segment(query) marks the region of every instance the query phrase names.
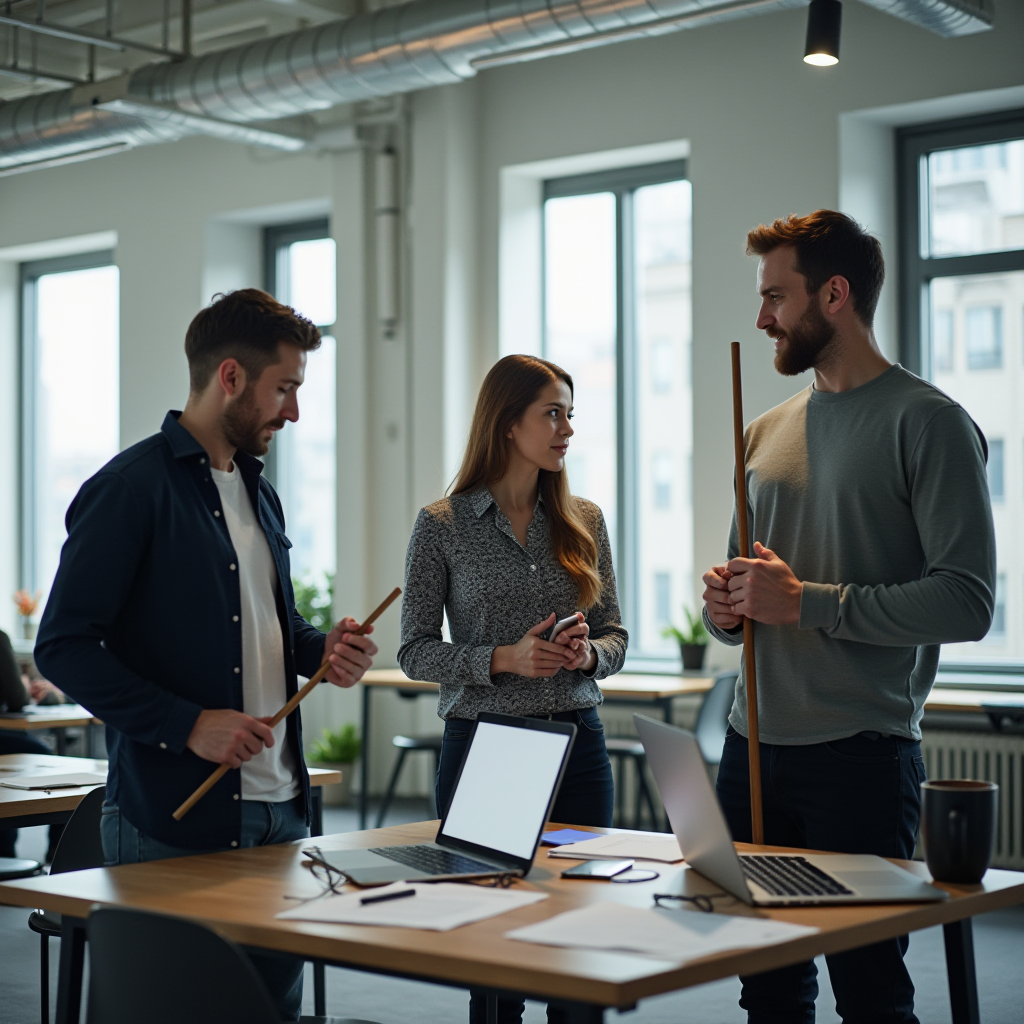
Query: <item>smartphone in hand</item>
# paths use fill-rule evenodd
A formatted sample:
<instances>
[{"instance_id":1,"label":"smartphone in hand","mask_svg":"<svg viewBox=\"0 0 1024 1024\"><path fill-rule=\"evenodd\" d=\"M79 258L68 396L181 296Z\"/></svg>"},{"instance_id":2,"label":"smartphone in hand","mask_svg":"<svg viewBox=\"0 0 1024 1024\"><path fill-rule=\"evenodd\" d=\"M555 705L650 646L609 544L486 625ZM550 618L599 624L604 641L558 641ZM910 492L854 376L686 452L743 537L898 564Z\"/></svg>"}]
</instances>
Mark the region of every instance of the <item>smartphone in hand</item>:
<instances>
[{"instance_id":1,"label":"smartphone in hand","mask_svg":"<svg viewBox=\"0 0 1024 1024\"><path fill-rule=\"evenodd\" d=\"M573 626L577 625L579 622L576 612L572 615L561 620L555 623L549 632L544 638L547 642L554 642L558 635L566 629Z\"/></svg>"}]
</instances>

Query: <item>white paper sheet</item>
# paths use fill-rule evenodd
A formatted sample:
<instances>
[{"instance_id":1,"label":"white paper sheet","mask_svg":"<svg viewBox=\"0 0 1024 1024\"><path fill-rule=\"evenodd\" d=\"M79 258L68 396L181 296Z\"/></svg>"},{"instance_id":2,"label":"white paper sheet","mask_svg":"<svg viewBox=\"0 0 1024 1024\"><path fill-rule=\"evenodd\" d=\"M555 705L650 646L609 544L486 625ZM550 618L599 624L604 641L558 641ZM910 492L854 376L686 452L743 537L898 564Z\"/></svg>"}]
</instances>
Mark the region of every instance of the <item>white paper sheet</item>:
<instances>
[{"instance_id":1,"label":"white paper sheet","mask_svg":"<svg viewBox=\"0 0 1024 1024\"><path fill-rule=\"evenodd\" d=\"M398 882L390 885L317 899L275 915L279 919L411 928L446 931L508 912L547 899L544 893L514 889L500 889L453 883L425 884ZM416 896L378 903L360 904L361 898L414 888Z\"/></svg>"},{"instance_id":2,"label":"white paper sheet","mask_svg":"<svg viewBox=\"0 0 1024 1024\"><path fill-rule=\"evenodd\" d=\"M27 775L22 775L0 781L0 785L10 788L22 790L45 790L102 785L106 782L106 774L84 773L58 773Z\"/></svg>"},{"instance_id":3,"label":"white paper sheet","mask_svg":"<svg viewBox=\"0 0 1024 1024\"><path fill-rule=\"evenodd\" d=\"M818 929L760 918L683 910L644 909L610 902L602 902L577 910L567 912L547 920L508 932L506 938L554 946L638 953L680 963L730 949L748 948L778 943L815 933Z\"/></svg>"},{"instance_id":4,"label":"white paper sheet","mask_svg":"<svg viewBox=\"0 0 1024 1024\"><path fill-rule=\"evenodd\" d=\"M661 833L639 834L622 833L603 836L591 840L560 846L549 851L549 857L580 859L619 859L650 860L669 863L682 862L683 856L674 835Z\"/></svg>"}]
</instances>

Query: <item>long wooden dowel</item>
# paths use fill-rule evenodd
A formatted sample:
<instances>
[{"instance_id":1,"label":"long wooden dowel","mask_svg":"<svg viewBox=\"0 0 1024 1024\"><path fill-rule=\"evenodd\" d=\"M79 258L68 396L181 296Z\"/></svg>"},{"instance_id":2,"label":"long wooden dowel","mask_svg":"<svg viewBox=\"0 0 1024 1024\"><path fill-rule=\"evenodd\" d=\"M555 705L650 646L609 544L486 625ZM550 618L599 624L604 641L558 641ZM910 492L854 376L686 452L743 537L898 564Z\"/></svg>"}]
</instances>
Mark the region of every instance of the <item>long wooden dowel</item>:
<instances>
[{"instance_id":1,"label":"long wooden dowel","mask_svg":"<svg viewBox=\"0 0 1024 1024\"><path fill-rule=\"evenodd\" d=\"M751 803L752 838L755 845L764 843L759 737L757 687L754 636L754 622L749 618L743 617L743 637L747 708L749 774ZM737 520L740 557L753 557L750 549L745 474L744 423L743 419L740 344L734 341L731 345L736 493Z\"/></svg>"},{"instance_id":2,"label":"long wooden dowel","mask_svg":"<svg viewBox=\"0 0 1024 1024\"><path fill-rule=\"evenodd\" d=\"M269 724L271 730L275 727L297 708L299 704L323 679L330 667L330 662L326 659L319 669L308 681L275 715ZM231 766L222 763L191 795L173 814L174 819L180 821L184 816L227 772ZM396 587L382 603L371 613L360 627L352 635L364 635L366 629L401 595L401 589Z\"/></svg>"}]
</instances>

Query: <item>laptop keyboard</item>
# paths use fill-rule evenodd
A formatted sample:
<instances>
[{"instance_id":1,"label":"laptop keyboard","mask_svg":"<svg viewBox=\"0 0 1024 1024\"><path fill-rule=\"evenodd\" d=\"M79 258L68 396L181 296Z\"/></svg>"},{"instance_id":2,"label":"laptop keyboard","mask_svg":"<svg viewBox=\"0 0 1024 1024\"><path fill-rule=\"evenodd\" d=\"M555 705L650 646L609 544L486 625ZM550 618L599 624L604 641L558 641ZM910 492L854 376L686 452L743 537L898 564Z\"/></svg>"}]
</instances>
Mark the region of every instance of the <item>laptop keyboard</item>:
<instances>
[{"instance_id":1,"label":"laptop keyboard","mask_svg":"<svg viewBox=\"0 0 1024 1024\"><path fill-rule=\"evenodd\" d=\"M440 875L489 873L496 874L501 870L493 865L459 854L425 845L400 846L398 847L376 848L369 851L409 867L431 874Z\"/></svg>"},{"instance_id":2,"label":"laptop keyboard","mask_svg":"<svg viewBox=\"0 0 1024 1024\"><path fill-rule=\"evenodd\" d=\"M740 856L741 867L748 880L755 882L772 896L789 897L800 897L854 895L853 891L800 856L753 855Z\"/></svg>"}]
</instances>

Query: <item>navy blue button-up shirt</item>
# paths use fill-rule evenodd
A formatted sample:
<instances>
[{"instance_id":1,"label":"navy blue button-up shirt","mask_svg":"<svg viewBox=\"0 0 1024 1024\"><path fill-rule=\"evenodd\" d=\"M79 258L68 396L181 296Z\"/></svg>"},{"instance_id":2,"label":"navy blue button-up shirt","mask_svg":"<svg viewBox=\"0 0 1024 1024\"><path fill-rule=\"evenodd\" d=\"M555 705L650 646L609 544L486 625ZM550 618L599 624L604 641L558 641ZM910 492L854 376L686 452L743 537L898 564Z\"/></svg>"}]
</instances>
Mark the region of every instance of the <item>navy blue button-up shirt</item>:
<instances>
[{"instance_id":1,"label":"navy blue button-up shirt","mask_svg":"<svg viewBox=\"0 0 1024 1024\"><path fill-rule=\"evenodd\" d=\"M216 767L186 749L187 740L201 709L243 709L243 680L234 667L242 665L241 600L236 556L205 450L170 412L160 432L123 451L84 484L66 514L68 537L39 631L34 660L42 673L106 724L110 767L107 796L139 831L163 842L188 849L224 849L241 838L241 772L231 771L178 823L171 814ZM297 672L310 677L322 663L325 636L295 612L283 513L277 494L261 476L262 462L239 451L234 458L268 541L279 579L275 598L284 641L287 695L297 692ZM287 721L287 738L300 768L308 815L309 789L302 753L299 712Z\"/></svg>"}]
</instances>

